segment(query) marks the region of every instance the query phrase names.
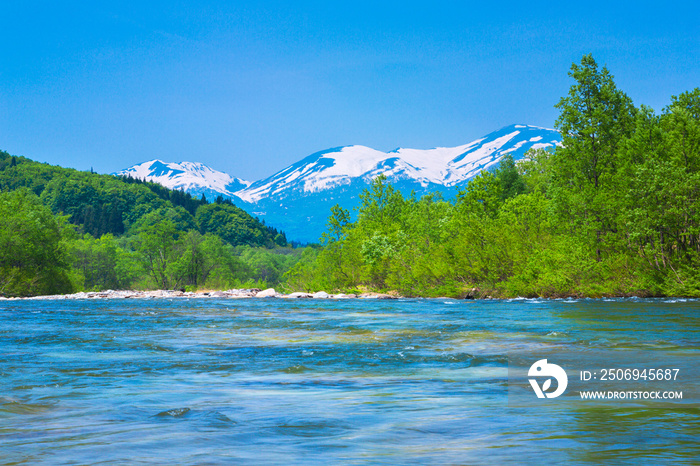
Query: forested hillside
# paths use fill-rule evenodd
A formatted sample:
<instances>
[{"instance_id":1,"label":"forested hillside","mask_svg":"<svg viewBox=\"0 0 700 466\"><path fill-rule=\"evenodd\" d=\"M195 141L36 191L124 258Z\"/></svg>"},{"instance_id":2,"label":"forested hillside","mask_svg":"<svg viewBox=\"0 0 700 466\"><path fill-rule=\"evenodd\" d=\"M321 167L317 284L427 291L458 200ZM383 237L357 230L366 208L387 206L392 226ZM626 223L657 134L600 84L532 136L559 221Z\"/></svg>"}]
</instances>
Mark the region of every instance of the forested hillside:
<instances>
[{"instance_id":1,"label":"forested hillside","mask_svg":"<svg viewBox=\"0 0 700 466\"><path fill-rule=\"evenodd\" d=\"M700 295L700 88L674 96L660 114L645 106L636 109L628 95L616 87L612 75L589 55L570 68L574 84L556 106L561 113L556 123L564 144L553 151L531 151L527 160L517 164L506 158L496 171L480 173L454 200L443 200L438 195L406 198L380 178L363 194L357 222L350 222L348 212L337 205L333 210L322 251L309 251L288 275L290 286L312 290L350 290L355 289L396 290L405 295L504 296Z\"/></svg>"},{"instance_id":2,"label":"forested hillside","mask_svg":"<svg viewBox=\"0 0 700 466\"><path fill-rule=\"evenodd\" d=\"M0 227L0 295L17 296L100 289L208 287L223 288L243 284L274 284L297 259L300 253L289 248L284 233L265 225L229 202L219 198L212 204L205 199L195 199L183 192L169 190L159 185L128 178L119 178L47 165L0 151L0 214L3 221Z\"/></svg>"}]
</instances>

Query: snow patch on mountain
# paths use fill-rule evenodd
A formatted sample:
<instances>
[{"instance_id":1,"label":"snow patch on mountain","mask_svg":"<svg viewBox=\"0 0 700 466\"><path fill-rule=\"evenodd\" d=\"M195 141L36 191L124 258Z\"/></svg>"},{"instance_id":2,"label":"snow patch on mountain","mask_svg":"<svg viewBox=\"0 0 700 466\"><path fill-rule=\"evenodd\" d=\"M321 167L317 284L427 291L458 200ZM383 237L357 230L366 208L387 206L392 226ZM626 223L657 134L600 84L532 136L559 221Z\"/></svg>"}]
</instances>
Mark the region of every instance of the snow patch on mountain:
<instances>
[{"instance_id":1,"label":"snow patch on mountain","mask_svg":"<svg viewBox=\"0 0 700 466\"><path fill-rule=\"evenodd\" d=\"M224 196L232 196L235 192L247 187L252 183L241 179L233 177L223 172L217 171L201 163L193 162L167 163L157 159L133 166L113 174L119 176L129 176L143 180L158 183L170 189L180 189L193 194L201 194L205 192L217 192Z\"/></svg>"},{"instance_id":2,"label":"snow patch on mountain","mask_svg":"<svg viewBox=\"0 0 700 466\"><path fill-rule=\"evenodd\" d=\"M381 174L386 175L390 181L411 180L425 188L432 184L450 187L466 182L482 170L491 168L499 162L504 155L511 154L517 161L528 149L552 147L561 143L560 135L555 130L525 125L511 125L467 144L455 147L441 147L425 150L400 148L387 153L364 146L358 145L340 147L316 153L286 168L266 179L258 181L234 194L246 202L255 203L267 198L314 193L350 184L357 179L369 180Z\"/></svg>"}]
</instances>

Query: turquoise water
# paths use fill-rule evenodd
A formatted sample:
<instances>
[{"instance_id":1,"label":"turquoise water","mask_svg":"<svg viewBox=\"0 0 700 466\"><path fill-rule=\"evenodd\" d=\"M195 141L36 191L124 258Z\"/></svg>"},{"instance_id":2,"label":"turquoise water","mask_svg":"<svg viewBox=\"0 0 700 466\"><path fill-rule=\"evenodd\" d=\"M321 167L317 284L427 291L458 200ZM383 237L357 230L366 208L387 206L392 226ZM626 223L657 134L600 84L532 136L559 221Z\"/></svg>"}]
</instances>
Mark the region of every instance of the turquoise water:
<instances>
[{"instance_id":1,"label":"turquoise water","mask_svg":"<svg viewBox=\"0 0 700 466\"><path fill-rule=\"evenodd\" d=\"M700 409L689 397L681 402L560 403L556 405L514 406L508 403L508 356L545 348L572 352L603 351L642 351L659 360L680 356L696 358L700 347L700 302L689 300L474 301L434 300L201 300L0 301L0 464L348 464L373 464L613 463L697 464L699 457ZM684 380L685 388L698 380Z\"/></svg>"}]
</instances>

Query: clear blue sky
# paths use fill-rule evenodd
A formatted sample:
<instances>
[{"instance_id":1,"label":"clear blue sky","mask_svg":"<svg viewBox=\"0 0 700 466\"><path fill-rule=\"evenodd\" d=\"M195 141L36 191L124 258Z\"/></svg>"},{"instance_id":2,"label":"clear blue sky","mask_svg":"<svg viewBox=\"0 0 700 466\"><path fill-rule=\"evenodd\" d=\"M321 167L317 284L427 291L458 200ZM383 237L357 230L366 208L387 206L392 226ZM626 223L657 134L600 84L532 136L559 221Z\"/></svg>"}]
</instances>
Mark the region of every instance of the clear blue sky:
<instances>
[{"instance_id":1,"label":"clear blue sky","mask_svg":"<svg viewBox=\"0 0 700 466\"><path fill-rule=\"evenodd\" d=\"M588 52L611 70L619 87L628 93L637 105L646 104L660 112L672 95L700 86L700 2L462 2L277 2L151 1L128 2L20 1L0 0L0 150L54 164L107 173L150 159L199 161L250 181L265 177L313 152L340 145L361 144L385 151L400 147L425 148L463 144L505 125L519 123L553 127L557 114L553 106L572 84L566 73L572 63Z\"/></svg>"}]
</instances>

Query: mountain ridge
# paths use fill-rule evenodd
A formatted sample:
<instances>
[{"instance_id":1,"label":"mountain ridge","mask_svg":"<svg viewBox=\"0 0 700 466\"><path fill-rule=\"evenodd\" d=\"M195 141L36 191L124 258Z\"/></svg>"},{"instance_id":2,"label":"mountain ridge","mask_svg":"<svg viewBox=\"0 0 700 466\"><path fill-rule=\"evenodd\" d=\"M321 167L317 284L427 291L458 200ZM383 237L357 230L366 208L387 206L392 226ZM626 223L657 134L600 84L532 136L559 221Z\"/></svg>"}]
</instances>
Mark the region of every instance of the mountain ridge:
<instances>
[{"instance_id":1,"label":"mountain ridge","mask_svg":"<svg viewBox=\"0 0 700 466\"><path fill-rule=\"evenodd\" d=\"M217 194L226 197L232 197L234 192L249 186L251 182L234 177L226 173L215 170L202 163L185 161L177 163L171 162L164 162L159 159L149 160L112 174L116 176L128 176L146 181L156 182L168 188L177 190L181 189L196 196Z\"/></svg>"},{"instance_id":2,"label":"mountain ridge","mask_svg":"<svg viewBox=\"0 0 700 466\"><path fill-rule=\"evenodd\" d=\"M358 206L360 193L374 177L382 174L404 194L414 192L419 195L438 190L449 197L481 171L496 167L504 155L511 154L516 161L521 159L528 150L553 147L561 144L561 137L556 130L530 125L515 124L506 126L483 137L459 146L424 149L398 148L387 153L361 145L339 146L314 153L261 180L249 182L212 169L198 162L167 163L157 160L141 163L114 174L136 177L159 183L172 189L182 189L193 195L220 196L231 199L247 212L264 218L266 222L286 231L290 239L312 242L317 241L323 231L331 206L337 203L348 209Z\"/></svg>"}]
</instances>

